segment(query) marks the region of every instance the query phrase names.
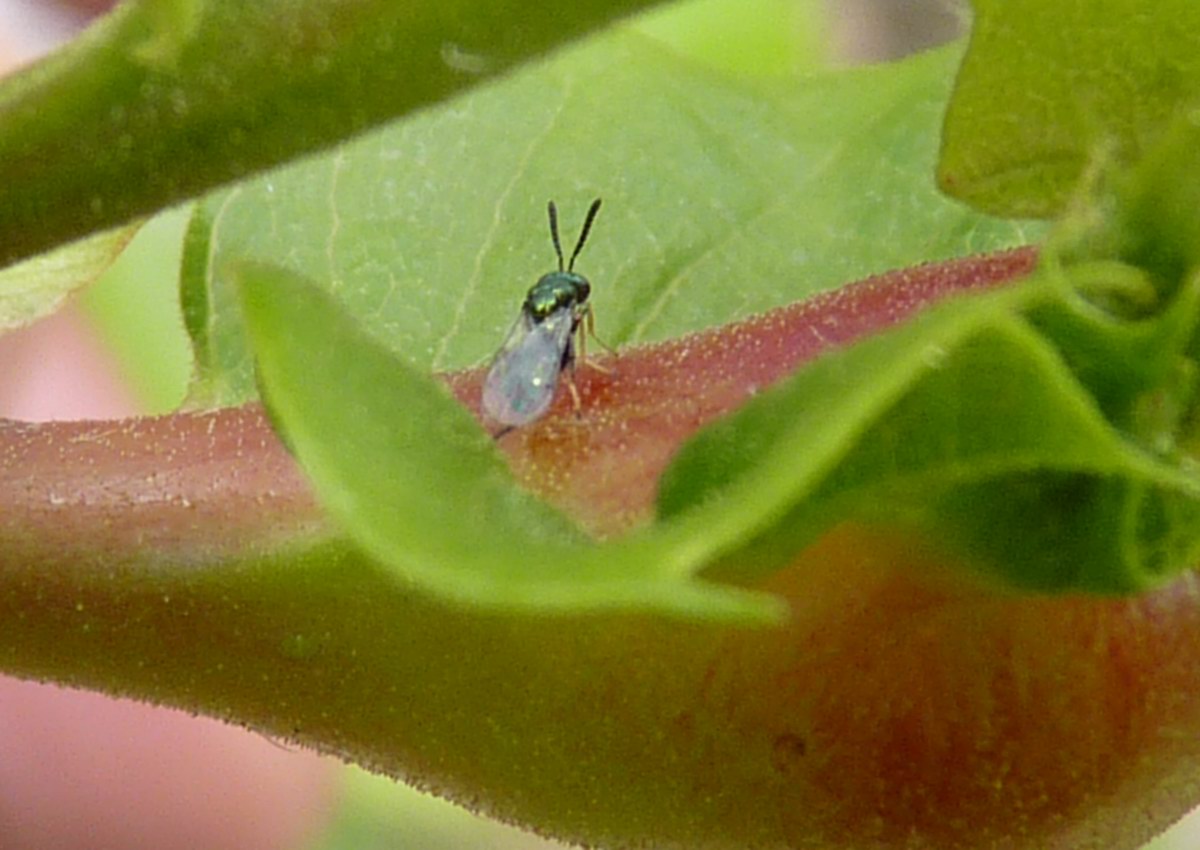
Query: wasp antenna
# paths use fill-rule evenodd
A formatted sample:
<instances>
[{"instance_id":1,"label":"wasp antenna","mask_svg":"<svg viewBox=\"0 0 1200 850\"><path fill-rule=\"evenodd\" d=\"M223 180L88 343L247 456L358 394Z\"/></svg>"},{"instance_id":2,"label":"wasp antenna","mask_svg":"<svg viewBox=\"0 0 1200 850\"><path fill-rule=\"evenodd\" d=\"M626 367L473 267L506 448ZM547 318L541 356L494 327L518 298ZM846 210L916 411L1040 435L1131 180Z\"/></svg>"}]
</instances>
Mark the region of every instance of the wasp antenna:
<instances>
[{"instance_id":1,"label":"wasp antenna","mask_svg":"<svg viewBox=\"0 0 1200 850\"><path fill-rule=\"evenodd\" d=\"M556 204L552 200L548 202L548 214L551 236L558 260L558 271L563 271L564 264L558 229Z\"/></svg>"},{"instance_id":2,"label":"wasp antenna","mask_svg":"<svg viewBox=\"0 0 1200 850\"><path fill-rule=\"evenodd\" d=\"M583 247L587 239L594 219L601 205L601 199L597 198L592 203L586 215L582 229L567 267L567 271L572 271L576 259Z\"/></svg>"}]
</instances>

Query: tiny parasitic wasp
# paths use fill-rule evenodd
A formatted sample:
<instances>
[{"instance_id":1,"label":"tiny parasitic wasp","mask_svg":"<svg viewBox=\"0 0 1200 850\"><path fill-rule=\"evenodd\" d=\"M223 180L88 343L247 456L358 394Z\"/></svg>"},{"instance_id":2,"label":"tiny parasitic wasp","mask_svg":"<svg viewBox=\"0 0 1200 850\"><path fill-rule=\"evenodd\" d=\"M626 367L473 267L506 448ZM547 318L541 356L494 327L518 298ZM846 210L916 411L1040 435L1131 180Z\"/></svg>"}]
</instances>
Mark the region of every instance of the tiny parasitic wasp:
<instances>
[{"instance_id":1,"label":"tiny parasitic wasp","mask_svg":"<svg viewBox=\"0 0 1200 850\"><path fill-rule=\"evenodd\" d=\"M602 200L596 198L588 209L579 237L565 268L558 230L556 206L552 200L548 204L549 226L558 261L558 269L544 274L529 290L522 304L519 316L492 362L483 386L482 406L490 417L504 426L495 436L499 437L542 416L552 404L560 377L566 370L575 371L577 335L581 359L585 354L585 332L594 336L592 307L589 303L590 283L584 276L573 271L575 261L586 241ZM566 381L578 410L578 393L569 374Z\"/></svg>"}]
</instances>

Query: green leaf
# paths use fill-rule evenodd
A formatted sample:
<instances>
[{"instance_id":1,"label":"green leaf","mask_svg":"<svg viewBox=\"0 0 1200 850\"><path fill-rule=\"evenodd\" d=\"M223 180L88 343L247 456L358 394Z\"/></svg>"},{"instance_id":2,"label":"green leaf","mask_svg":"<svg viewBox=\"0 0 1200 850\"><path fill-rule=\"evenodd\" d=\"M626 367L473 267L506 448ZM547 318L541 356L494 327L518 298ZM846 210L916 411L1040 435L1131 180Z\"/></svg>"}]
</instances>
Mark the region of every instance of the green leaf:
<instances>
[{"instance_id":1,"label":"green leaf","mask_svg":"<svg viewBox=\"0 0 1200 850\"><path fill-rule=\"evenodd\" d=\"M567 3L520 0L405 0L143 0L123 4L59 53L7 79L0 90L0 264L7 264L96 230L108 228L300 154L327 147L355 133L443 99L583 33L650 4L645 0L583 0Z\"/></svg>"},{"instance_id":2,"label":"green leaf","mask_svg":"<svg viewBox=\"0 0 1200 850\"><path fill-rule=\"evenodd\" d=\"M594 41L444 107L212 198L197 209L186 252L183 301L200 371L193 399L202 404L236 403L253 396L252 373L228 281L220 275L225 260L251 258L279 265L321 281L368 331L420 367L443 370L482 362L496 350L530 284L554 263L545 223L545 201L556 198L569 232L596 195L606 201L578 267L592 280L598 334L612 345L660 340L795 301L878 271L1025 242L1041 229L983 218L941 198L931 184L936 129L958 51L949 49L893 65L826 74L783 86L732 81L627 33Z\"/></svg>"},{"instance_id":3,"label":"green leaf","mask_svg":"<svg viewBox=\"0 0 1200 850\"><path fill-rule=\"evenodd\" d=\"M361 547L399 580L466 603L503 609L594 610L617 607L702 618L762 622L778 616L780 607L767 596L693 581L671 556L670 541L646 539L605 546L590 541L563 517L515 485L492 440L442 386L365 335L327 294L289 271L243 263L234 268L268 406L279 430L310 476L325 506Z\"/></svg>"},{"instance_id":4,"label":"green leaf","mask_svg":"<svg viewBox=\"0 0 1200 850\"><path fill-rule=\"evenodd\" d=\"M947 303L903 327L822 359L704 432L682 450L663 478L659 506L664 521L698 516L697 534L706 534L714 504L767 518L724 557L741 570L769 570L835 523L851 520L915 527L1013 587L1122 594L1147 589L1193 567L1200 554L1200 477L1194 459L1200 415L1200 253L1196 212L1200 195L1200 127L1186 116L1134 167L1108 171L1050 241L1039 271L1017 290Z\"/></svg>"},{"instance_id":5,"label":"green leaf","mask_svg":"<svg viewBox=\"0 0 1200 850\"><path fill-rule=\"evenodd\" d=\"M725 551L727 563L767 573L835 523L854 519L919 529L1011 586L1041 590L1122 593L1147 589L1190 567L1200 550L1200 478L1177 453L1157 457L1150 446L1116 428L1058 350L1055 337L1079 337L1081 324L1044 336L1025 315L1071 310L1069 291L1043 274L1013 292L962 299L931 310L908 325L824 357L688 443L663 478L659 507L663 520L698 517L691 525L703 536L716 504L731 512L760 517L737 547ZM1122 333L1106 327L1078 347L1094 349L1104 336ZM1184 309L1195 316L1194 292ZM1180 349L1167 335L1164 345Z\"/></svg>"},{"instance_id":6,"label":"green leaf","mask_svg":"<svg viewBox=\"0 0 1200 850\"><path fill-rule=\"evenodd\" d=\"M96 235L7 268L0 271L0 333L22 327L57 310L71 293L99 278L118 256L136 231L136 225Z\"/></svg>"},{"instance_id":7,"label":"green leaf","mask_svg":"<svg viewBox=\"0 0 1200 850\"><path fill-rule=\"evenodd\" d=\"M946 116L938 180L944 191L994 215L1049 216L1059 213L1089 166L1110 158L1132 163L1149 150L1176 116L1200 104L1200 6L1190 0L1163 0L1150 7L1140 0L1108 0L1104 4L1031 0L974 0L976 16L970 42Z\"/></svg>"},{"instance_id":8,"label":"green leaf","mask_svg":"<svg viewBox=\"0 0 1200 850\"><path fill-rule=\"evenodd\" d=\"M1171 124L1162 141L1133 168L1124 173L1111 174L1098 191L1097 205L1108 203L1113 212L1075 237L1103 259L1114 258L1136 265L1152 277L1157 294L1171 296L1200 265L1200 147L1200 113L1183 113Z\"/></svg>"}]
</instances>

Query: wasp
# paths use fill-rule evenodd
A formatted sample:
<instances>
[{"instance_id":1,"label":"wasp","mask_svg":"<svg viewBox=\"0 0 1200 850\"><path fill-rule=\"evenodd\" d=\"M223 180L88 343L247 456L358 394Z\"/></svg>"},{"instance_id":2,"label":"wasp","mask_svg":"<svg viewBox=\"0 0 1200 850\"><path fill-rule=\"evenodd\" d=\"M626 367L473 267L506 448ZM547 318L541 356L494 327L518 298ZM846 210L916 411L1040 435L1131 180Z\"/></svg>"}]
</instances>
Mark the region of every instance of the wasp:
<instances>
[{"instance_id":1,"label":"wasp","mask_svg":"<svg viewBox=\"0 0 1200 850\"><path fill-rule=\"evenodd\" d=\"M518 317L492 362L483 386L482 402L485 413L504 427L494 436L499 437L544 415L553 401L561 377L566 370L574 371L577 343L581 357L585 354L585 332L594 336L593 307L587 302L592 288L587 278L574 271L574 264L586 241L602 201L597 197L588 209L579 237L565 267L558 229L557 210L553 200L548 203L549 227L558 262L558 268L543 275L529 290L521 306ZM567 382L578 410L578 393L568 375Z\"/></svg>"}]
</instances>

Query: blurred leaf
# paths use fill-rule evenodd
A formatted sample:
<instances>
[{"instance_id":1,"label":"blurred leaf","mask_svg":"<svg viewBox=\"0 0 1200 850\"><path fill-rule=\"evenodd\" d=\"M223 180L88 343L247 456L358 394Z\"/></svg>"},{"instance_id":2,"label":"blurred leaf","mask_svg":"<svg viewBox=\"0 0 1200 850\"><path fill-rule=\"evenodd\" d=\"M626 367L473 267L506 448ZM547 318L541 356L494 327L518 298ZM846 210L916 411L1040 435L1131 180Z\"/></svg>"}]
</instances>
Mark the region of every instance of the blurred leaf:
<instances>
[{"instance_id":1,"label":"blurred leaf","mask_svg":"<svg viewBox=\"0 0 1200 850\"><path fill-rule=\"evenodd\" d=\"M1200 6L1190 0L1164 0L1149 6L1140 0L1047 3L1040 0L973 0L976 14L970 42L947 113L938 178L944 191L996 215L1049 217L1059 212L1089 166L1110 159L1131 163L1147 151L1177 115L1200 106Z\"/></svg>"},{"instance_id":2,"label":"blurred leaf","mask_svg":"<svg viewBox=\"0 0 1200 850\"><path fill-rule=\"evenodd\" d=\"M727 504L730 515L754 511L771 520L725 557L740 570L769 570L835 523L849 519L914 526L1015 587L1124 594L1148 589L1192 568L1200 554L1200 474L1193 456L1200 439L1200 218L1200 127L1186 115L1132 168L1110 169L1049 242L1039 271L1018 290L947 303L903 326L822 358L709 428L681 450L663 479L659 505L663 522L698 515L697 536L710 533L714 503ZM789 501L771 495L790 489Z\"/></svg>"},{"instance_id":3,"label":"blurred leaf","mask_svg":"<svg viewBox=\"0 0 1200 850\"><path fill-rule=\"evenodd\" d=\"M781 612L768 596L694 581L686 568L700 566L694 559L680 563L677 541L648 538L601 546L584 537L571 523L515 484L493 441L443 386L369 339L326 293L291 272L245 263L234 268L269 410L277 427L309 475L323 504L357 542L403 585L413 584L461 602L500 609L585 611L617 608L683 615L705 619L769 622Z\"/></svg>"},{"instance_id":4,"label":"blurred leaf","mask_svg":"<svg viewBox=\"0 0 1200 850\"><path fill-rule=\"evenodd\" d=\"M696 515L695 535L713 527L714 502L731 514L758 513L757 529L748 521L743 541L726 556L740 571L771 572L833 524L850 519L914 526L1014 587L1123 594L1147 589L1190 567L1200 552L1200 476L1178 452L1160 452L1109 422L1096 397L1114 397L1113 383L1130 384L1129 373L1109 372L1107 391L1091 393L1072 371L1056 343L1094 350L1123 329L1097 326L1085 341L1083 323L1048 322L1042 313L1090 312L1043 275L1013 292L953 300L904 326L823 357L687 443L664 475L659 505L663 521ZM1160 333L1159 348L1178 357L1188 338ZM1177 305L1179 313L1195 317L1199 290L1194 287ZM1168 327L1175 321L1169 309L1157 325ZM1138 383L1143 394L1159 387Z\"/></svg>"},{"instance_id":5,"label":"blurred leaf","mask_svg":"<svg viewBox=\"0 0 1200 850\"><path fill-rule=\"evenodd\" d=\"M19 328L57 310L71 293L99 278L118 256L136 231L138 226L129 226L90 237L0 271L0 332Z\"/></svg>"},{"instance_id":6,"label":"blurred leaf","mask_svg":"<svg viewBox=\"0 0 1200 850\"><path fill-rule=\"evenodd\" d=\"M274 0L144 0L122 4L60 52L4 80L0 92L0 264L6 264L185 199L214 186L335 143L358 132L437 101L648 4L645 0L585 0L565 4L557 2L446 0Z\"/></svg>"},{"instance_id":7,"label":"blurred leaf","mask_svg":"<svg viewBox=\"0 0 1200 850\"><path fill-rule=\"evenodd\" d=\"M880 271L1029 241L1041 230L979 216L941 198L931 184L936 127L958 53L952 48L896 64L816 76L785 85L735 83L629 34L599 39L446 106L207 200L198 207L185 250L184 307L200 370L192 399L201 404L233 404L253 396L252 370L228 283L222 276L225 261L249 258L271 262L319 281L370 333L420 368L442 370L479 363L496 350L530 284L554 263L545 225L546 199L557 198L568 240L593 196L606 201L578 267L591 279L599 335L613 345L659 340L766 310Z\"/></svg>"}]
</instances>

